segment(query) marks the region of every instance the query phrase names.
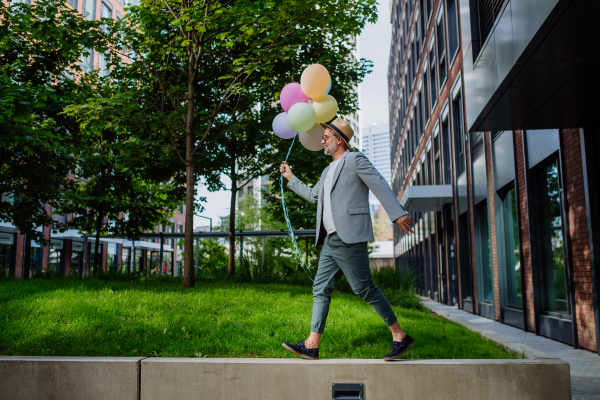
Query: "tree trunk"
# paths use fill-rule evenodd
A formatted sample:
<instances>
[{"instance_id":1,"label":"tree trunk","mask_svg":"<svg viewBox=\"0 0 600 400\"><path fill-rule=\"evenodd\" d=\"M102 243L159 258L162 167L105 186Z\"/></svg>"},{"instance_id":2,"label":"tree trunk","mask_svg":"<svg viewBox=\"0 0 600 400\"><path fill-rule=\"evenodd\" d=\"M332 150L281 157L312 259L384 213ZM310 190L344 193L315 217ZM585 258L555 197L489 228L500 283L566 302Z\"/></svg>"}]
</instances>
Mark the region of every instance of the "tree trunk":
<instances>
[{"instance_id":1,"label":"tree trunk","mask_svg":"<svg viewBox=\"0 0 600 400\"><path fill-rule=\"evenodd\" d=\"M93 275L97 275L101 272L99 271L100 267L99 262L100 262L99 251L99 247L100 235L102 227L102 210L99 210L99 213L96 224L96 238L95 243L94 256Z\"/></svg>"},{"instance_id":2,"label":"tree trunk","mask_svg":"<svg viewBox=\"0 0 600 400\"><path fill-rule=\"evenodd\" d=\"M186 128L186 145L185 149L186 159L186 194L185 225L184 229L185 233L184 250L184 275L183 288L191 288L195 287L195 281L193 259L193 223L194 211L195 189L194 164L194 157L193 152L195 145L194 134L193 130L194 124L194 112L195 76L190 65L190 77L188 83L188 95L187 100L188 110Z\"/></svg>"},{"instance_id":3,"label":"tree trunk","mask_svg":"<svg viewBox=\"0 0 600 400\"><path fill-rule=\"evenodd\" d=\"M229 237L229 259L228 276L231 277L235 275L235 224L237 189L237 176L235 172L236 165L235 150L235 144L234 146L234 151L231 152L232 159L231 166L231 171L230 175L232 183L231 184L230 218Z\"/></svg>"}]
</instances>

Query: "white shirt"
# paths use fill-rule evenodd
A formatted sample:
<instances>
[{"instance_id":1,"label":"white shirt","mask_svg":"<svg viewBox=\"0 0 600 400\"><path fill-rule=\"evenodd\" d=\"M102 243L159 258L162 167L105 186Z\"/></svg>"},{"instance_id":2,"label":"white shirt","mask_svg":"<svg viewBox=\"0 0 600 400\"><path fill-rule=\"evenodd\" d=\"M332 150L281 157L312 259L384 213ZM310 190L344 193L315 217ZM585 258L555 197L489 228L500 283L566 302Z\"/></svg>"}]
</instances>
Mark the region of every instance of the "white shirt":
<instances>
[{"instance_id":1,"label":"white shirt","mask_svg":"<svg viewBox=\"0 0 600 400\"><path fill-rule=\"evenodd\" d=\"M337 160L330 163L330 168L324 182L324 196L323 203L324 207L323 212L323 225L328 235L336 231L334 223L332 214L331 199L331 193L335 171L338 164L343 157Z\"/></svg>"}]
</instances>

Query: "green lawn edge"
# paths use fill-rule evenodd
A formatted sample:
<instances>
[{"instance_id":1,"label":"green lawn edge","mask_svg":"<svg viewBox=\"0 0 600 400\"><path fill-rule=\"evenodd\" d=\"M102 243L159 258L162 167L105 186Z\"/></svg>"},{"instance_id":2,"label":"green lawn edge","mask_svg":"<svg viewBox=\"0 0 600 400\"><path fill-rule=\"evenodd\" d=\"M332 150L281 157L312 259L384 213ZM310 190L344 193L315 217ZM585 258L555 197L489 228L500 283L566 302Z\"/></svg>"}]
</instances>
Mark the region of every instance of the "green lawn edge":
<instances>
[{"instance_id":1,"label":"green lawn edge","mask_svg":"<svg viewBox=\"0 0 600 400\"><path fill-rule=\"evenodd\" d=\"M100 356L169 357L286 358L295 357L281 346L282 341L297 342L305 339L309 332L312 307L311 287L280 284L263 284L227 282L198 282L195 289L182 289L180 283L158 282L131 282L94 280L41 279L30 281L0 281L0 356ZM326 328L320 347L320 358L378 359L390 351L391 336L389 330L371 306L355 295L334 291ZM499 344L448 320L430 313L392 306L403 329L417 341L403 359L512 359L520 357Z\"/></svg>"}]
</instances>

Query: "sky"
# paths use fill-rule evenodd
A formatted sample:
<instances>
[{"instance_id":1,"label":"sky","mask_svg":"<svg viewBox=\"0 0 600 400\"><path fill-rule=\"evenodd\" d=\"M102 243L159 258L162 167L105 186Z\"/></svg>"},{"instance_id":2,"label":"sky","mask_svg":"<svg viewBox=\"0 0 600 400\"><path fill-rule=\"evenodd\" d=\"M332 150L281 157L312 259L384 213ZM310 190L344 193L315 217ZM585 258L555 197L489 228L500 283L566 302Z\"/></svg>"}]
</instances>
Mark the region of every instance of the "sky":
<instances>
[{"instance_id":1,"label":"sky","mask_svg":"<svg viewBox=\"0 0 600 400\"><path fill-rule=\"evenodd\" d=\"M367 24L359 38L359 47L360 57L373 61L374 65L373 72L366 77L360 88L361 127L365 127L378 123L387 123L389 118L388 107L387 74L391 35L389 1L381 0L383 2L378 5L378 21L374 24ZM197 198L205 196L207 200L204 204L205 210L201 215L212 219L213 226L219 225L220 218L229 214L229 206L231 199L230 191L209 192L203 185L197 185ZM209 220L194 216L194 227L209 226ZM222 180L226 187L231 187L231 180L223 174Z\"/></svg>"}]
</instances>

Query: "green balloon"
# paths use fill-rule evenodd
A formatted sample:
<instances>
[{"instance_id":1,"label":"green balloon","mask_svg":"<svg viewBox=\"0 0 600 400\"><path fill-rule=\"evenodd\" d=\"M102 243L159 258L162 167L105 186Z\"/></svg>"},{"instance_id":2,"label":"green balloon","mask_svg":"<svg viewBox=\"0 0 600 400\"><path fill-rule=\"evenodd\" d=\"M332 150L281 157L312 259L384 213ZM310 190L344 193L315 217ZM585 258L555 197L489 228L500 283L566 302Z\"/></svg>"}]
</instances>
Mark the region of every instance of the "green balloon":
<instances>
[{"instance_id":1,"label":"green balloon","mask_svg":"<svg viewBox=\"0 0 600 400\"><path fill-rule=\"evenodd\" d=\"M287 117L287 122L291 128L298 132L303 132L307 131L313 127L316 121L316 114L313 108L309 104L303 103L296 103L288 110Z\"/></svg>"}]
</instances>

